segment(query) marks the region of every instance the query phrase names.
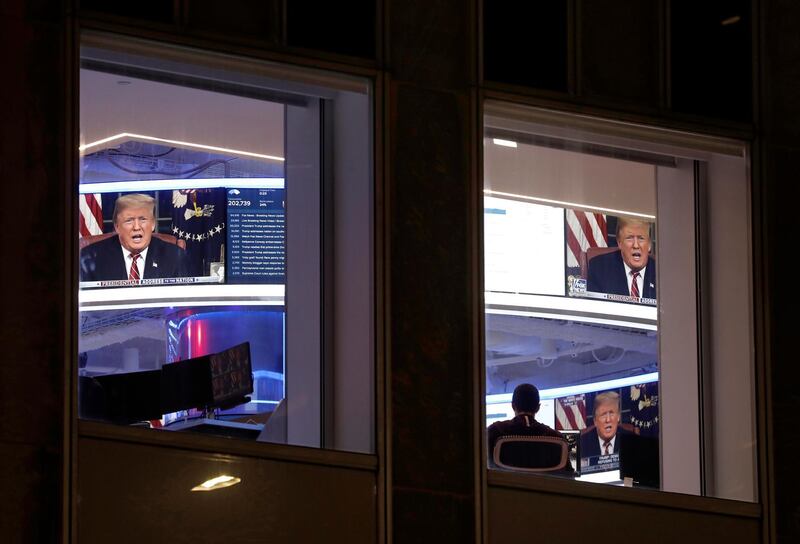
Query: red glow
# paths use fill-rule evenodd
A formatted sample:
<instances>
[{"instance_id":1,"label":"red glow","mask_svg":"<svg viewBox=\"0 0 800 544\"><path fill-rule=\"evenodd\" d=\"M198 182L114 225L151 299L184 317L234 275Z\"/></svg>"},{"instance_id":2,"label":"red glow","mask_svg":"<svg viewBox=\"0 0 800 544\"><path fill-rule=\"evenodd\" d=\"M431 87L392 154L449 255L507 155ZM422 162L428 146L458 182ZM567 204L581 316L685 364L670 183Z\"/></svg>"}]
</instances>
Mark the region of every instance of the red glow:
<instances>
[{"instance_id":1,"label":"red glow","mask_svg":"<svg viewBox=\"0 0 800 544\"><path fill-rule=\"evenodd\" d=\"M210 351L207 344L207 330L208 324L206 320L200 319L196 319L191 321L189 328L190 331L193 327L194 329L193 333L190 332L190 345L191 345L192 357L197 357L205 355Z\"/></svg>"}]
</instances>

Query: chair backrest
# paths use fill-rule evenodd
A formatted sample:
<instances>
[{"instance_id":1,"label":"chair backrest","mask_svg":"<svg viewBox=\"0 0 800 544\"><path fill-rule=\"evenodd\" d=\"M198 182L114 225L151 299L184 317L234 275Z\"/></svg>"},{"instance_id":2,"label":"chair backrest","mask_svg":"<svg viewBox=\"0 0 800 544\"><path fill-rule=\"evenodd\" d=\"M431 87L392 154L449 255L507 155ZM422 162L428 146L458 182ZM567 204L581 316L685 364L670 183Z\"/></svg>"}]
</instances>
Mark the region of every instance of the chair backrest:
<instances>
[{"instance_id":1,"label":"chair backrest","mask_svg":"<svg viewBox=\"0 0 800 544\"><path fill-rule=\"evenodd\" d=\"M604 254L619 251L619 247L590 247L585 251L580 253L579 262L581 273L581 277L588 278L588 273L589 261L595 257Z\"/></svg>"},{"instance_id":2,"label":"chair backrest","mask_svg":"<svg viewBox=\"0 0 800 544\"><path fill-rule=\"evenodd\" d=\"M568 464L568 444L565 439L549 436L534 436L514 435L501 437L497 440L493 453L493 461L498 467L526 472L549 472L563 470Z\"/></svg>"},{"instance_id":3,"label":"chair backrest","mask_svg":"<svg viewBox=\"0 0 800 544\"><path fill-rule=\"evenodd\" d=\"M114 232L97 235L86 236L79 239L79 249L82 249L90 245L115 235ZM167 243L176 245L182 249L186 250L186 241L169 234L155 233L154 231L153 236Z\"/></svg>"}]
</instances>

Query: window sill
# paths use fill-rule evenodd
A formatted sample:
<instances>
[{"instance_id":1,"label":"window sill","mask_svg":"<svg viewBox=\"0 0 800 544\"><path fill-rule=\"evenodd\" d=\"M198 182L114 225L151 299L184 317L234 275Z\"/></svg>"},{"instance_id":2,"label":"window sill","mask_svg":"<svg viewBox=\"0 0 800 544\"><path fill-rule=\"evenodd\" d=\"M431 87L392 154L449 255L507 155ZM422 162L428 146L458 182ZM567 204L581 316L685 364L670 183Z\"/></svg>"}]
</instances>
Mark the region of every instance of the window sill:
<instances>
[{"instance_id":1,"label":"window sill","mask_svg":"<svg viewBox=\"0 0 800 544\"><path fill-rule=\"evenodd\" d=\"M376 472L378 468L377 455L328 450L280 444L250 441L194 434L186 432L173 432L114 425L90 421L78 421L78 438L92 438L162 447L242 456L246 457L295 462Z\"/></svg>"},{"instance_id":2,"label":"window sill","mask_svg":"<svg viewBox=\"0 0 800 544\"><path fill-rule=\"evenodd\" d=\"M487 481L488 487L497 487L590 498L594 498L654 507L717 514L737 517L760 518L762 513L761 504L708 497L695 496L648 489L623 487L575 481L562 478L523 474L500 470L488 469Z\"/></svg>"}]
</instances>

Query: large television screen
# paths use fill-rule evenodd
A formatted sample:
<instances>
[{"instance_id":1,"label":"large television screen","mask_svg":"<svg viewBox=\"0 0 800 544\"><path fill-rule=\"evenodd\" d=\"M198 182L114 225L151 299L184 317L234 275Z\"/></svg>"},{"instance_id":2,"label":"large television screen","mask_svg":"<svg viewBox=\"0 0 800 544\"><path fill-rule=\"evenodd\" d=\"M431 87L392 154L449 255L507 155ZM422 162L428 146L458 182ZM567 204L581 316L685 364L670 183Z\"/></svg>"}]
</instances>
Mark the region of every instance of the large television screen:
<instances>
[{"instance_id":1,"label":"large television screen","mask_svg":"<svg viewBox=\"0 0 800 544\"><path fill-rule=\"evenodd\" d=\"M640 215L624 216L610 213L569 207L564 203L546 202L542 199L506 198L486 196L484 200L485 276L485 290L492 292L579 297L652 306L656 304L655 230L652 217ZM632 287L631 273L640 272L635 281L637 287Z\"/></svg>"},{"instance_id":2,"label":"large television screen","mask_svg":"<svg viewBox=\"0 0 800 544\"><path fill-rule=\"evenodd\" d=\"M582 475L619 470L624 437L631 435L651 438L657 442L659 435L659 402L658 381L652 376L630 378L626 381L643 381L623 385L606 383L600 384L603 389L566 395L555 399L556 431L580 431L578 454L580 461L578 471Z\"/></svg>"},{"instance_id":3,"label":"large television screen","mask_svg":"<svg viewBox=\"0 0 800 544\"><path fill-rule=\"evenodd\" d=\"M82 289L206 283L223 284L285 284L285 191L283 178L220 178L222 179L154 180L82 184L80 198L91 206L103 232L80 236L80 272ZM137 275L131 275L131 253L141 252L143 258L137 258ZM149 201L154 209L152 218L145 216Z\"/></svg>"}]
</instances>

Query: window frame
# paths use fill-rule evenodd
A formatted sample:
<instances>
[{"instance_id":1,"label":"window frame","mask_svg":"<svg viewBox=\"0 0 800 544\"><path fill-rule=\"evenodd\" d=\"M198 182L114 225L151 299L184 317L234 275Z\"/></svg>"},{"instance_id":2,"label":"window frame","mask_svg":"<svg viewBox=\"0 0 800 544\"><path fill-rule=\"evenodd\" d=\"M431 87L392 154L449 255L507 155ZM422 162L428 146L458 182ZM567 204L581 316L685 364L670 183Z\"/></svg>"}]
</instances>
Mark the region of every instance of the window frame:
<instances>
[{"instance_id":1,"label":"window frame","mask_svg":"<svg viewBox=\"0 0 800 544\"><path fill-rule=\"evenodd\" d=\"M604 142L622 147L633 142L638 152L670 151L679 155L700 157L714 154L738 156L743 162L746 191L746 247L747 291L743 297L747 307L749 372L747 386L750 394L749 415L752 421L752 437L755 443L750 450L752 461L752 488L755 496L750 500L730 500L709 495L687 495L682 492L597 486L590 483L569 481L558 478L537 478L522 474L495 470L488 468L485 438L482 442L481 467L486 469L488 485L594 496L607 496L619 500L673 506L686 499L696 509L706 511L722 507L722 511L758 517L764 475L759 476L758 463L761 448L758 415L758 354L755 346L758 328L758 315L754 311L758 295L757 274L753 261L756 225L754 221L752 204L754 191L750 153L751 143L740 139L707 135L697 132L660 127L651 120L630 122L614 120L607 113L587 114L555 110L552 104L541 106L534 101L529 104L511 102L508 96L495 93L485 93L481 115L481 135L485 131L489 118L500 118L508 125L530 123L548 127L548 135L591 143L593 135L598 134ZM697 334L701 339L698 343L700 362L695 369L699 376L709 373L711 357L707 340L711 315L707 277L702 276L708 272L708 239L715 231L709 231L708 218L698 215L695 219L698 266ZM486 357L482 349L479 391L480 415L479 436L486 437ZM480 251L483 256L483 199L485 170L481 167L479 174ZM701 400L698 415L705 434L697 448L706 448L715 428L702 420L703 411L709 409ZM709 197L700 193L693 213L708 213ZM485 345L485 329L484 324L486 305L481 307L481 347ZM478 138L480 162L483 166L485 134ZM712 463L709 458L699 461L698 470L707 471ZM485 294L483 278L484 270L481 266L481 296ZM713 310L719 318L719 308ZM659 338L662 331L659 320Z\"/></svg>"},{"instance_id":2,"label":"window frame","mask_svg":"<svg viewBox=\"0 0 800 544\"><path fill-rule=\"evenodd\" d=\"M69 386L73 435L75 439L92 438L183 448L191 450L273 459L283 459L378 472L378 457L382 449L382 390L379 379L383 374L383 358L378 348L381 344L379 334L381 330L378 292L380 268L379 194L383 176L376 164L380 163L380 100L381 79L376 70L329 62L320 67L320 63L301 58L289 58L260 51L257 57L244 55L238 50L229 51L218 45L198 47L195 43L184 44L174 36L141 39L87 27L76 33L72 81L79 96L80 47L87 45L127 50L134 49L143 55L174 54L176 59L186 58L197 60L202 56L210 63L215 59L242 72L270 76L302 90L316 86L335 92L340 91L362 93L367 97L367 129L362 138L369 148L364 171L369 187L368 193L362 195L362 201L368 203L368 235L369 253L367 258L369 289L364 301L368 306L368 334L369 354L369 410L368 427L370 452L333 448L331 437L325 438L333 422L321 406L320 413L320 445L315 448L292 444L240 441L189 433L154 433L150 430L79 419L78 411L77 378L78 372L77 358L79 311L77 281L71 286L73 315L72 338L76 353L68 353ZM76 226L78 214L78 160L75 154L68 190L71 208L67 224ZM338 266L333 248L343 239L327 240L320 245L320 267L328 271ZM78 247L75 227L67 230L67 246L72 248L70 263L77 263ZM330 178L330 172L321 178L319 198L336 198L335 190L324 179ZM76 99L73 103L75 110L71 149L78 149L79 109ZM342 282L335 283L328 278L320 282L320 290L327 288L329 297L333 297L331 292L342 287ZM320 318L325 318L337 308L328 308L321 301ZM322 364L321 379L332 373L330 364ZM323 231L322 222L331 219L321 212L319 230ZM335 332L321 333L330 341ZM329 214L333 205L325 202ZM339 391L338 396L345 396L346 391Z\"/></svg>"}]
</instances>

